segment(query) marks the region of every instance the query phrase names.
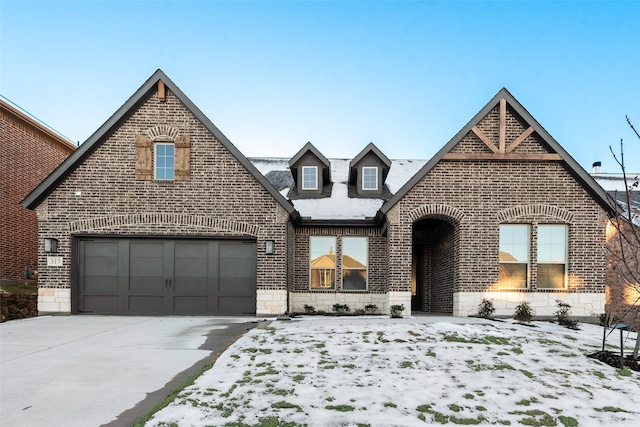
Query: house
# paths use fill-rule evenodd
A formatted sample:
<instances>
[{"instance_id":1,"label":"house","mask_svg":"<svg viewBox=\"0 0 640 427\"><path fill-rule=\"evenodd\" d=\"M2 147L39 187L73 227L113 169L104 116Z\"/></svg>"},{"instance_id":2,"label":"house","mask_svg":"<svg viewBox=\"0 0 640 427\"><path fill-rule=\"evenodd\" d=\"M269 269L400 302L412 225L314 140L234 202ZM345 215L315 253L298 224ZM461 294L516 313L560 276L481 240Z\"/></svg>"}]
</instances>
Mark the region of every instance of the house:
<instances>
[{"instance_id":1,"label":"house","mask_svg":"<svg viewBox=\"0 0 640 427\"><path fill-rule=\"evenodd\" d=\"M5 98L0 97L0 156L3 160L0 166L0 202L2 206L2 225L0 229L0 282L10 282L32 280L37 272L38 247L38 224L35 212L24 208L19 204L31 191L76 149L75 144Z\"/></svg>"},{"instance_id":2,"label":"house","mask_svg":"<svg viewBox=\"0 0 640 427\"><path fill-rule=\"evenodd\" d=\"M521 300L529 301L539 315L551 315L557 298L572 304L575 317L604 312L606 258L602 244L614 202L505 88L501 90L429 161L391 160L372 143L351 159L329 159L310 142L289 159L247 159L161 70L156 71L108 121L23 201L23 206L36 211L40 226L40 311L47 312L116 314L267 315L304 311L305 304L329 311L336 302L357 309L372 304L387 313L392 305L404 305L406 314L421 311L467 316L476 313L482 298L493 298L498 314L510 314Z\"/></svg>"}]
</instances>

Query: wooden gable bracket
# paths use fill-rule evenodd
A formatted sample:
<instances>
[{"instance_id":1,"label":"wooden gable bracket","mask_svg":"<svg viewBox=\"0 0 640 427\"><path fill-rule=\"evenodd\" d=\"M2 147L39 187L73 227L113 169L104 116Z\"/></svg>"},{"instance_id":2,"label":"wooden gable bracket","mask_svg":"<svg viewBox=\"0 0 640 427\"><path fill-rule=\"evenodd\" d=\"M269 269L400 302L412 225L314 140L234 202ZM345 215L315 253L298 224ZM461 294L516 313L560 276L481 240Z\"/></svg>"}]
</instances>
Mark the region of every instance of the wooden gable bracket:
<instances>
[{"instance_id":1,"label":"wooden gable bracket","mask_svg":"<svg viewBox=\"0 0 640 427\"><path fill-rule=\"evenodd\" d=\"M501 98L499 104L499 128L498 147L476 126L473 126L472 131L494 154L464 153L448 153L443 156L444 159L453 160L527 160L535 161L561 160L561 156L555 153L535 154L511 154L515 148L534 132L534 128L530 126L512 142L508 146L506 140L506 117L507 103L505 98Z\"/></svg>"},{"instance_id":2,"label":"wooden gable bracket","mask_svg":"<svg viewBox=\"0 0 640 427\"><path fill-rule=\"evenodd\" d=\"M165 85L163 81L159 79L157 84L158 86L158 98L160 102L166 102L166 98Z\"/></svg>"}]
</instances>

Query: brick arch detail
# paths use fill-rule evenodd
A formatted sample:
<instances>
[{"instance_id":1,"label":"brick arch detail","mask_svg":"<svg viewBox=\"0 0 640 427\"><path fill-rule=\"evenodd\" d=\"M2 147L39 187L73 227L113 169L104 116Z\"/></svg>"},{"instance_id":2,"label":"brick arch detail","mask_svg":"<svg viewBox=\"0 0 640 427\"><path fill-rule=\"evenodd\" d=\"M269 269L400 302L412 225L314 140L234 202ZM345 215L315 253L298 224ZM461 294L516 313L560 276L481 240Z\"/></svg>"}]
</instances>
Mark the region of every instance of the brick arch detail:
<instances>
[{"instance_id":1,"label":"brick arch detail","mask_svg":"<svg viewBox=\"0 0 640 427\"><path fill-rule=\"evenodd\" d=\"M452 220L456 223L462 223L466 215L461 210L447 205L435 204L430 205L423 205L407 213L412 223L421 219L429 217L444 220L448 222Z\"/></svg>"},{"instance_id":2,"label":"brick arch detail","mask_svg":"<svg viewBox=\"0 0 640 427\"><path fill-rule=\"evenodd\" d=\"M570 224L573 223L574 217L573 213L564 209L555 206L539 204L534 205L525 205L517 206L500 211L495 214L499 223L501 223L514 218L529 216L545 216L554 218Z\"/></svg>"},{"instance_id":3,"label":"brick arch detail","mask_svg":"<svg viewBox=\"0 0 640 427\"><path fill-rule=\"evenodd\" d=\"M200 228L237 233L244 235L258 236L260 230L260 226L245 223L209 217L204 217L184 214L166 213L145 213L141 214L134 214L114 216L108 216L77 221L70 223L70 230L72 233L96 231L101 229L140 224L153 224L193 226Z\"/></svg>"},{"instance_id":4,"label":"brick arch detail","mask_svg":"<svg viewBox=\"0 0 640 427\"><path fill-rule=\"evenodd\" d=\"M152 127L146 130L145 133L148 136L154 141L159 140L168 140L175 141L179 134L179 130L178 129L168 125L160 125Z\"/></svg>"}]
</instances>

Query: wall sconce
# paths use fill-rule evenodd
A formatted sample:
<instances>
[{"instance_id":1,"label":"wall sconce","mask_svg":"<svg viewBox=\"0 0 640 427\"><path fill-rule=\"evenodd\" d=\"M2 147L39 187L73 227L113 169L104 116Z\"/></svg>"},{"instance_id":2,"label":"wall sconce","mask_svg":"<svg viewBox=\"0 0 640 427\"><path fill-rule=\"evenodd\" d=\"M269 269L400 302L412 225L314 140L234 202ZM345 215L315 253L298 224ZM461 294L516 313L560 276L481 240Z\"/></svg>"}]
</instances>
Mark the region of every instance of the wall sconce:
<instances>
[{"instance_id":1,"label":"wall sconce","mask_svg":"<svg viewBox=\"0 0 640 427\"><path fill-rule=\"evenodd\" d=\"M54 238L44 238L44 249L46 253L57 253L58 251L58 240Z\"/></svg>"},{"instance_id":2,"label":"wall sconce","mask_svg":"<svg viewBox=\"0 0 640 427\"><path fill-rule=\"evenodd\" d=\"M274 241L272 240L269 240L265 241L265 252L267 255L271 255L274 254Z\"/></svg>"}]
</instances>

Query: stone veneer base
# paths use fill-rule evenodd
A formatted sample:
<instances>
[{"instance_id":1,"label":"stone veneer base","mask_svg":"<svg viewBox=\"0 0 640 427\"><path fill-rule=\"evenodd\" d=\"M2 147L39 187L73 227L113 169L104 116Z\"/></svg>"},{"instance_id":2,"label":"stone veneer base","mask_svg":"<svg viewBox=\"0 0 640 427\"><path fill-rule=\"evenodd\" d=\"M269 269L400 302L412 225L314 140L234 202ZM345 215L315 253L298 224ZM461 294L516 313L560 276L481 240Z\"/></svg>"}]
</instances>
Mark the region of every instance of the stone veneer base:
<instances>
[{"instance_id":1,"label":"stone veneer base","mask_svg":"<svg viewBox=\"0 0 640 427\"><path fill-rule=\"evenodd\" d=\"M550 292L463 292L454 294L454 308L453 315L463 317L477 314L480 302L484 299L492 300L495 308L494 316L513 316L516 306L526 300L534 310L534 316L552 316L557 309L556 300L560 300L571 305L571 317L582 317L597 316L605 311L605 293L572 293Z\"/></svg>"},{"instance_id":2,"label":"stone veneer base","mask_svg":"<svg viewBox=\"0 0 640 427\"><path fill-rule=\"evenodd\" d=\"M257 289L256 312L256 316L280 315L286 313L287 309L287 290L263 290Z\"/></svg>"},{"instance_id":3,"label":"stone veneer base","mask_svg":"<svg viewBox=\"0 0 640 427\"><path fill-rule=\"evenodd\" d=\"M62 314L69 314L71 311L71 289L67 288L38 288L38 310L41 314L45 313Z\"/></svg>"}]
</instances>

